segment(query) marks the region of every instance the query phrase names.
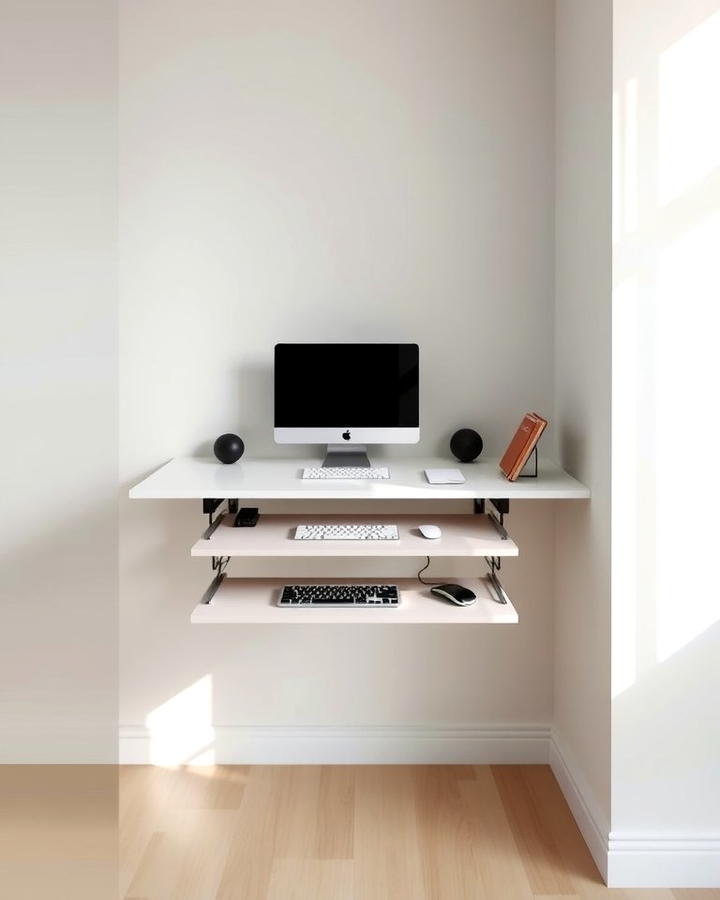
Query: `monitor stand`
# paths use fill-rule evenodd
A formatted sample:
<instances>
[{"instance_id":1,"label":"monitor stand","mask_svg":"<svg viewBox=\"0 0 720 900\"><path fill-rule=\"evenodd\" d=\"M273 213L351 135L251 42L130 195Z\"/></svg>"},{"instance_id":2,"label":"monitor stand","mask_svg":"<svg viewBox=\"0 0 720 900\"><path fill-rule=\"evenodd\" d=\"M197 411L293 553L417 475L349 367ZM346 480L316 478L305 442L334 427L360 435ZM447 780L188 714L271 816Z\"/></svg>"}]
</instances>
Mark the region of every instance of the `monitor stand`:
<instances>
[{"instance_id":1,"label":"monitor stand","mask_svg":"<svg viewBox=\"0 0 720 900\"><path fill-rule=\"evenodd\" d=\"M371 464L368 458L365 445L349 444L342 445L334 444L327 445L326 457L323 463L323 467L351 467L370 468Z\"/></svg>"}]
</instances>

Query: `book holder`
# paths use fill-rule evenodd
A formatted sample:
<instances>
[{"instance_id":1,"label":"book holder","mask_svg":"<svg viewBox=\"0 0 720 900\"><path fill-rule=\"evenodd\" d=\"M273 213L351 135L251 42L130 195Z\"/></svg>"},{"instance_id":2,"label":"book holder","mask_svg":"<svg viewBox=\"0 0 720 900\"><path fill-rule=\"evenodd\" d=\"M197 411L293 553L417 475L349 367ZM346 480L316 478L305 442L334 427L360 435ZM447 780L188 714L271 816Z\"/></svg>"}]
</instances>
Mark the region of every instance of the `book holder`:
<instances>
[{"instance_id":1,"label":"book holder","mask_svg":"<svg viewBox=\"0 0 720 900\"><path fill-rule=\"evenodd\" d=\"M538 467L537 444L536 444L518 476L518 478L537 478L538 474Z\"/></svg>"}]
</instances>

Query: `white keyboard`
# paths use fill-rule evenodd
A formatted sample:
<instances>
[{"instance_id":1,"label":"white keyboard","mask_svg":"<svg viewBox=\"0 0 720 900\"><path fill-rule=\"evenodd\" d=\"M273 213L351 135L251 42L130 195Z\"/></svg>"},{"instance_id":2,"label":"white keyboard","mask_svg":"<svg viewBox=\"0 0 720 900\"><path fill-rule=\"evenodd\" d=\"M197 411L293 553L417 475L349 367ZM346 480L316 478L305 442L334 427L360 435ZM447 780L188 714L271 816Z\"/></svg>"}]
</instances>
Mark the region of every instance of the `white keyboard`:
<instances>
[{"instance_id":1,"label":"white keyboard","mask_svg":"<svg viewBox=\"0 0 720 900\"><path fill-rule=\"evenodd\" d=\"M296 527L295 540L399 540L398 526L394 525L371 524L367 525L349 524L345 525L300 525Z\"/></svg>"},{"instance_id":2,"label":"white keyboard","mask_svg":"<svg viewBox=\"0 0 720 900\"><path fill-rule=\"evenodd\" d=\"M386 467L370 468L366 467L308 467L303 470L303 479L329 479L333 480L342 479L389 479L389 469Z\"/></svg>"}]
</instances>

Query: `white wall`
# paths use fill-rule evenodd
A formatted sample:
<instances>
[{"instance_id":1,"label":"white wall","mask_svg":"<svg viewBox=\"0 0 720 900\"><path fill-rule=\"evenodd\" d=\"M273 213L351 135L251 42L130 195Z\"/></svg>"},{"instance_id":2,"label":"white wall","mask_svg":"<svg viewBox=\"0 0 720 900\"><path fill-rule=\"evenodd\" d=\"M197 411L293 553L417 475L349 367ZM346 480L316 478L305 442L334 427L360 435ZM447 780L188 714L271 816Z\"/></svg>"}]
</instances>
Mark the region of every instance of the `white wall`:
<instances>
[{"instance_id":1,"label":"white wall","mask_svg":"<svg viewBox=\"0 0 720 900\"><path fill-rule=\"evenodd\" d=\"M609 873L614 884L720 886L720 598L716 577L718 482L715 471L717 376L720 218L720 4L717 0L614 0L615 177L613 215L613 429L613 469L612 836Z\"/></svg>"},{"instance_id":2,"label":"white wall","mask_svg":"<svg viewBox=\"0 0 720 900\"><path fill-rule=\"evenodd\" d=\"M573 808L598 865L603 871L610 817L610 497L611 295L610 198L611 174L611 3L594 0L557 0L556 7L555 410L559 458L565 468L591 488L592 502L586 505L558 504L556 512L555 587L554 767L571 801L574 793L567 790L568 778L583 798L584 808Z\"/></svg>"},{"instance_id":3,"label":"white wall","mask_svg":"<svg viewBox=\"0 0 720 900\"><path fill-rule=\"evenodd\" d=\"M0 11L0 487L0 896L17 898L70 897L83 900L117 897L117 539L117 304L115 246L117 233L116 150L117 19L114 0L1 0ZM55 763L105 764L55 767Z\"/></svg>"},{"instance_id":4,"label":"white wall","mask_svg":"<svg viewBox=\"0 0 720 900\"><path fill-rule=\"evenodd\" d=\"M215 3L211 12L198 0L147 0L122 5L120 78L121 182L121 490L175 454L206 453L218 432L237 429L252 455L298 452L271 442L271 362L275 341L408 340L421 345L423 441L417 454L442 451L456 426L476 424L497 456L525 410L552 407L553 165L553 8L550 0L485 0L471 3L417 2ZM517 504L510 517L522 560L507 566L506 584L517 596L521 626L507 629L192 628L188 614L209 580L209 568L187 554L202 525L199 504L121 502L121 724L142 729L154 709L164 706L152 722L184 718L218 726L377 726L548 724L552 706L552 510L547 504ZM187 757L204 743L188 738Z\"/></svg>"},{"instance_id":5,"label":"white wall","mask_svg":"<svg viewBox=\"0 0 720 900\"><path fill-rule=\"evenodd\" d=\"M115 243L117 234L116 155L116 10L113 3L73 0L60 4L34 0L4 0L0 16L0 131L0 223L2 319L0 330L0 471L2 480L0 678L0 763L111 763L117 756L117 424Z\"/></svg>"}]
</instances>

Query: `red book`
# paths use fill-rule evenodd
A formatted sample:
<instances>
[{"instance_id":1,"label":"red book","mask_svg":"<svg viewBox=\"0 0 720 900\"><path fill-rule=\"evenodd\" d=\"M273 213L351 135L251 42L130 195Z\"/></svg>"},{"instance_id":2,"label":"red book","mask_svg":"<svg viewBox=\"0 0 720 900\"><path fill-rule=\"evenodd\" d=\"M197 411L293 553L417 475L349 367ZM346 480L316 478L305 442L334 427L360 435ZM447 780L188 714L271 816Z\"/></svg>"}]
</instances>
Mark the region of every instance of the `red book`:
<instances>
[{"instance_id":1,"label":"red book","mask_svg":"<svg viewBox=\"0 0 720 900\"><path fill-rule=\"evenodd\" d=\"M515 481L536 445L547 424L547 420L535 413L528 413L524 417L500 462L500 468L510 481Z\"/></svg>"}]
</instances>

